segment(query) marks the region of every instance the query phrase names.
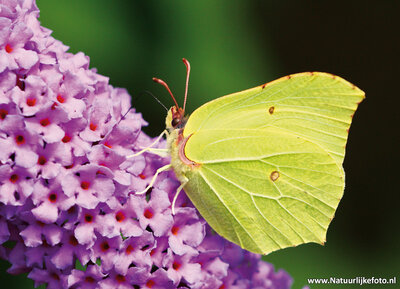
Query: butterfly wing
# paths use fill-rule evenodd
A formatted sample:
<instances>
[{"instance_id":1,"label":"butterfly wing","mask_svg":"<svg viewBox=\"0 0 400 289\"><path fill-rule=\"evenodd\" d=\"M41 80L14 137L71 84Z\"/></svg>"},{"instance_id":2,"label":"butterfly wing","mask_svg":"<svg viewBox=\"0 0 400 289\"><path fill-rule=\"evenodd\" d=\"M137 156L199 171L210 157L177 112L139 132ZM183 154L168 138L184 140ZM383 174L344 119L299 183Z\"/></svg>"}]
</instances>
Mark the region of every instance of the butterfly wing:
<instances>
[{"instance_id":1,"label":"butterfly wing","mask_svg":"<svg viewBox=\"0 0 400 289\"><path fill-rule=\"evenodd\" d=\"M187 140L184 151L186 158L200 165L185 171L185 175L189 180L184 190L206 220L220 235L250 251L265 254L278 249L309 242L325 243L326 231L342 196L344 187L344 174L342 166L349 127L358 104L364 97L364 93L353 85L338 77L324 73L301 73L282 78L262 86L216 99L198 108L190 117L182 134Z\"/></svg>"},{"instance_id":2,"label":"butterfly wing","mask_svg":"<svg viewBox=\"0 0 400 289\"><path fill-rule=\"evenodd\" d=\"M185 127L184 136L186 137L200 130L229 129L261 129L267 127L275 127L282 131L301 136L321 146L341 164L343 161L348 132L355 110L364 97L364 92L340 77L325 73L315 72L290 75L254 88L215 99L196 109L189 119Z\"/></svg>"}]
</instances>

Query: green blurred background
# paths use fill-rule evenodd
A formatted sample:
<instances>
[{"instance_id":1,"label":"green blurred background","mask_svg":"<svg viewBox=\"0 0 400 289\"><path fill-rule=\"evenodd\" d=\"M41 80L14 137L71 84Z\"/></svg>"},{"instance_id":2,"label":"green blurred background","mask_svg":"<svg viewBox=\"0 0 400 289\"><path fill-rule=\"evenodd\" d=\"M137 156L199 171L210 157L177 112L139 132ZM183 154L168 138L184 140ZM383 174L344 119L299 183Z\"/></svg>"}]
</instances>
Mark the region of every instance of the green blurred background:
<instances>
[{"instance_id":1,"label":"green blurred background","mask_svg":"<svg viewBox=\"0 0 400 289\"><path fill-rule=\"evenodd\" d=\"M369 288L400 288L399 175L399 84L400 45L398 32L400 7L400 1L256 1L234 0L171 1L87 0L37 0L42 25L53 30L53 36L70 46L72 52L82 51L91 57L91 67L96 67L100 73L109 77L112 85L127 88L133 97L133 104L149 123L146 133L156 137L164 128L165 110L143 91L151 91L168 107L172 105L171 99L161 86L153 83L151 79L155 75L167 81L177 98L182 101L186 72L181 57L188 58L192 67L188 105L188 113L205 102L220 96L252 87L291 73L306 71L326 71L342 76L366 91L367 97L356 113L349 138L344 166L347 174L345 193L328 233L326 246L309 244L272 253L264 259L289 272L295 280L293 288L300 288L307 283L307 278L339 277L397 277L397 285L363 285ZM21 276L11 276L5 273L8 263L0 261L0 288L33 288L33 282ZM310 288L359 288L359 285L315 285Z\"/></svg>"}]
</instances>

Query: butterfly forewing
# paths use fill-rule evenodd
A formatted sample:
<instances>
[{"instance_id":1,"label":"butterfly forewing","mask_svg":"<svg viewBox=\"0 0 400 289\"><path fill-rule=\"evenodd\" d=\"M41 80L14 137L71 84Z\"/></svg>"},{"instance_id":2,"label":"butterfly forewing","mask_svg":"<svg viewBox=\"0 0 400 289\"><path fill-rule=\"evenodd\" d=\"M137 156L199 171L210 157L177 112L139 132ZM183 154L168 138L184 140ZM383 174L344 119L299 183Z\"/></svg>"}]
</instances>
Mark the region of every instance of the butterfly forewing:
<instances>
[{"instance_id":1,"label":"butterfly forewing","mask_svg":"<svg viewBox=\"0 0 400 289\"><path fill-rule=\"evenodd\" d=\"M301 73L285 77L258 87L222 97L207 103L196 110L190 117L184 131L184 137L201 130L254 128L259 129L272 126L295 135L299 135L310 140L321 146L341 164L343 160L349 127L358 104L364 97L364 93L352 84L339 77L330 74L314 72L316 73Z\"/></svg>"}]
</instances>

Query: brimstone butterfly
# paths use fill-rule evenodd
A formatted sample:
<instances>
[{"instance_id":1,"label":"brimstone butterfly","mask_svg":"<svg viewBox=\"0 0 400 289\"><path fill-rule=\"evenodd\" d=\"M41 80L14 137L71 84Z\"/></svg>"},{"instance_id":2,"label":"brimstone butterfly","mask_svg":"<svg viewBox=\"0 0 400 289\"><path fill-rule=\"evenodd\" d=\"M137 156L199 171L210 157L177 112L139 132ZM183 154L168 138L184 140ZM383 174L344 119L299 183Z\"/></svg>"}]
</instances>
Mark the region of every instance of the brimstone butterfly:
<instances>
[{"instance_id":1,"label":"brimstone butterfly","mask_svg":"<svg viewBox=\"0 0 400 289\"><path fill-rule=\"evenodd\" d=\"M210 226L220 235L249 251L264 254L283 248L309 242L324 243L328 227L333 217L344 190L344 171L342 166L348 133L354 112L364 97L364 92L340 77L331 74L318 72L307 72L287 76L251 89L221 97L207 103L195 110L189 118L184 116L184 110L176 104L169 111L166 119L168 151L171 157L171 164L160 169L157 173L172 167L181 184L177 193L183 188L187 195ZM183 59L187 69L185 98L186 102L190 66L187 60ZM167 85L161 79L153 79L165 86L172 95Z\"/></svg>"}]
</instances>

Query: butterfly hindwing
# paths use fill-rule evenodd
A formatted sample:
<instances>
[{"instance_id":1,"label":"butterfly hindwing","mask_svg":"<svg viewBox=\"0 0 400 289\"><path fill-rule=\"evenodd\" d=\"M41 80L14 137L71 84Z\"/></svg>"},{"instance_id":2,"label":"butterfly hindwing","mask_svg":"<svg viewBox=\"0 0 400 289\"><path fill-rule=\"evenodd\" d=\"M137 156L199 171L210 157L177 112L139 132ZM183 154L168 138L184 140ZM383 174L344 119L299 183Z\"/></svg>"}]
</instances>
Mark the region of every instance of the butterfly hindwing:
<instances>
[{"instance_id":1,"label":"butterfly hindwing","mask_svg":"<svg viewBox=\"0 0 400 289\"><path fill-rule=\"evenodd\" d=\"M303 139L279 132L274 129L241 131L243 135L250 136L254 134L254 138L231 137L232 131L219 132L218 141L212 141L204 148L213 156L212 152L225 151L212 160L203 160L200 166L192 171L189 176L189 182L184 189L200 212L219 234L251 251L264 254L282 248L308 242L324 243L327 228L343 193L343 171L331 156L313 143ZM202 138L202 134L212 135L211 131L201 131L191 137L187 144L188 151L197 145L196 137ZM250 147L258 147L253 153L240 154L241 150L251 151ZM227 147L234 152L229 155ZM214 208L219 212L212 212Z\"/></svg>"}]
</instances>

